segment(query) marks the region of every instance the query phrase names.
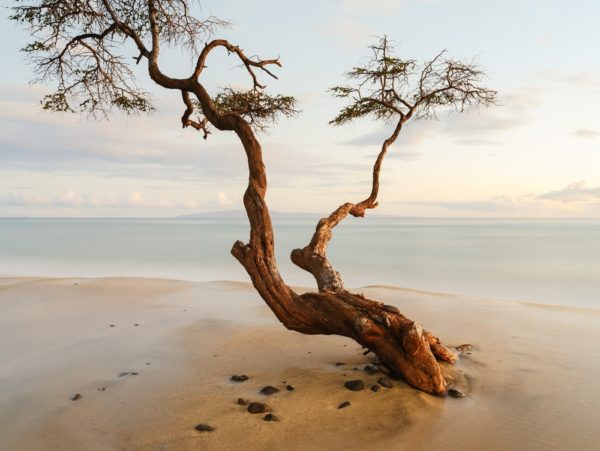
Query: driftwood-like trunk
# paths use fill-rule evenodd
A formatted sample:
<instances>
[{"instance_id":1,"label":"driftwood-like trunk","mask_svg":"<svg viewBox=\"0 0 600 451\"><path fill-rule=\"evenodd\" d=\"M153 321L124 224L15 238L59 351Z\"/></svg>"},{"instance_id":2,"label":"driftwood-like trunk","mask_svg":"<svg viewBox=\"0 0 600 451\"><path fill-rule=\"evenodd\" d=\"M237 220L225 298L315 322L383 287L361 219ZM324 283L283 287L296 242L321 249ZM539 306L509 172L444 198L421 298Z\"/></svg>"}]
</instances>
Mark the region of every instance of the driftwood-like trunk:
<instances>
[{"instance_id":1,"label":"driftwood-like trunk","mask_svg":"<svg viewBox=\"0 0 600 451\"><path fill-rule=\"evenodd\" d=\"M208 122L220 130L229 130L236 133L246 151L249 173L249 182L243 198L245 208L250 224L250 235L248 243L237 241L233 246L231 252L247 271L256 290L285 327L304 334L334 334L349 337L371 351L394 372L404 377L409 384L430 394L446 395L446 384L436 358L453 363L456 358L453 352L441 344L437 338L422 329L420 325L399 313L397 309L349 292L344 289L339 275L327 260L325 253L327 244L331 237L331 229L349 214L362 217L366 208L375 208L379 182L379 169L387 148L397 137L405 120L399 122L392 136L385 142L375 164L372 194L359 204L344 204L328 217L320 221L311 244L303 249L293 251L292 260L301 267L311 272L318 282L319 292L299 295L286 285L279 272L275 258L273 226L265 199L267 180L261 147L250 124L238 114L220 113L204 87L194 78L179 80L169 78L162 74L150 58L149 70L152 79L164 87L181 90L187 109L182 119L184 126L197 124L189 119L192 109L189 92L195 95ZM224 41L214 41L200 54L199 67L203 67L205 55L213 48L220 45L237 54L245 64L252 64L239 49Z\"/></svg>"}]
</instances>

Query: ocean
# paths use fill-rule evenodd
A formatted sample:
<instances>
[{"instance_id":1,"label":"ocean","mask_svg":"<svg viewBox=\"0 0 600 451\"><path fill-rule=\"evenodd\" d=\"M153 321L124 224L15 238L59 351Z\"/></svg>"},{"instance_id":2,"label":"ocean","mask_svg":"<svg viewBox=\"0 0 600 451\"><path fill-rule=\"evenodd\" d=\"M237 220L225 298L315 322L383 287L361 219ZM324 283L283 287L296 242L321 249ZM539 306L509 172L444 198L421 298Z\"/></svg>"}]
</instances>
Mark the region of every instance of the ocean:
<instances>
[{"instance_id":1,"label":"ocean","mask_svg":"<svg viewBox=\"0 0 600 451\"><path fill-rule=\"evenodd\" d=\"M341 273L347 287L386 285L483 297L582 307L600 308L600 220L557 220L421 219L399 219L368 217L363 219L350 218L336 229L328 253L329 259ZM248 225L245 219L0 219L0 275L85 277L132 276L170 278L197 281L226 280L249 281L245 271L229 253L233 241L248 239ZM275 219L277 257L282 275L290 285L315 286L311 277L289 261L289 250L308 244L317 220L303 218Z\"/></svg>"}]
</instances>

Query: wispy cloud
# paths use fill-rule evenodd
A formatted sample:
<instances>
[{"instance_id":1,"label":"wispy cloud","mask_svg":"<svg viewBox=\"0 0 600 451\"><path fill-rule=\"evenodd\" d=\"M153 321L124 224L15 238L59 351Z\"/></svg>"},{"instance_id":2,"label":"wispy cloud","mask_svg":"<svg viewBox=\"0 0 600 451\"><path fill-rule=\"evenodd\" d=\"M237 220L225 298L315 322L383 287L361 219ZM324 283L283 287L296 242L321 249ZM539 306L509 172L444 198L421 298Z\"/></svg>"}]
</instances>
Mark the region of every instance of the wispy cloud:
<instances>
[{"instance_id":1,"label":"wispy cloud","mask_svg":"<svg viewBox=\"0 0 600 451\"><path fill-rule=\"evenodd\" d=\"M584 180L571 184L562 189L548 192L539 196L540 199L548 199L566 203L581 203L600 202L600 186L594 187L590 187Z\"/></svg>"},{"instance_id":2,"label":"wispy cloud","mask_svg":"<svg viewBox=\"0 0 600 451\"><path fill-rule=\"evenodd\" d=\"M600 137L600 133L594 130L588 129L580 129L576 130L572 133L574 137L585 139L592 139Z\"/></svg>"}]
</instances>

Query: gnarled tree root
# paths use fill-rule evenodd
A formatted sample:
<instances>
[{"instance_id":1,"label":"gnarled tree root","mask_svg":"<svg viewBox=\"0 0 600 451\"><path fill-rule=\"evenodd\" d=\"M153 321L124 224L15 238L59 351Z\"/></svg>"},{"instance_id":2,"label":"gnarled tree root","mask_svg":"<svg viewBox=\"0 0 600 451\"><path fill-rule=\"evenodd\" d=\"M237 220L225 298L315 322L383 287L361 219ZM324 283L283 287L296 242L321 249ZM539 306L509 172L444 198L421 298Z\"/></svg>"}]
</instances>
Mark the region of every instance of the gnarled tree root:
<instances>
[{"instance_id":1,"label":"gnarled tree root","mask_svg":"<svg viewBox=\"0 0 600 451\"><path fill-rule=\"evenodd\" d=\"M387 366L396 373L402 376L410 385L430 394L441 396L445 395L447 390L446 383L436 358L451 363L456 362L456 355L429 332L423 330L419 324L407 318L392 307L346 291L337 292L307 293L298 297L297 301L301 306L305 316L308 311L312 312L309 328L300 331L305 333L336 334L350 337L372 352Z\"/></svg>"}]
</instances>

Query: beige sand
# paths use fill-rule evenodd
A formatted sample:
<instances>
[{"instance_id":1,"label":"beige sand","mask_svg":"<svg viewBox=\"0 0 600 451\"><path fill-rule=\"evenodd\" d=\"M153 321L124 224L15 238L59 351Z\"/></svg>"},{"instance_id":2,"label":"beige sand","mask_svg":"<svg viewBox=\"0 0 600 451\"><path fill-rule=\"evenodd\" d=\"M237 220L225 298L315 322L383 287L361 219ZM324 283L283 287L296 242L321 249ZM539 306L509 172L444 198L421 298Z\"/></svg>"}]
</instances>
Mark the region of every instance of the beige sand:
<instances>
[{"instance_id":1,"label":"beige sand","mask_svg":"<svg viewBox=\"0 0 600 451\"><path fill-rule=\"evenodd\" d=\"M115 449L264 450L419 449L434 450L600 450L600 351L600 311L478 299L388 287L370 287L359 290L369 296L395 305L450 344L471 343L476 347L448 372L455 386L469 394L465 399L436 399L395 381L391 390L351 392L343 388L343 381L358 378L371 383L382 375L369 375L360 369L370 361L352 341L340 337L306 336L283 330L249 285L229 282L197 283L149 279L0 279L0 450L110 450ZM268 403L281 421L267 423L235 403L238 397ZM283 391L268 397L257 393L265 385L275 385ZM215 432L198 433L193 427L202 421L217 427ZM229 375L245 373L251 378L242 384L229 382ZM338 411L337 407L343 401L351 401L351 406ZM75 402L69 399L78 392L83 397ZM295 387L295 391L284 390L287 383Z\"/></svg>"}]
</instances>

